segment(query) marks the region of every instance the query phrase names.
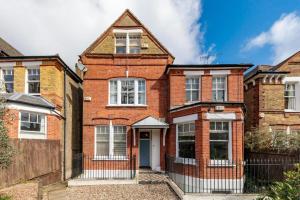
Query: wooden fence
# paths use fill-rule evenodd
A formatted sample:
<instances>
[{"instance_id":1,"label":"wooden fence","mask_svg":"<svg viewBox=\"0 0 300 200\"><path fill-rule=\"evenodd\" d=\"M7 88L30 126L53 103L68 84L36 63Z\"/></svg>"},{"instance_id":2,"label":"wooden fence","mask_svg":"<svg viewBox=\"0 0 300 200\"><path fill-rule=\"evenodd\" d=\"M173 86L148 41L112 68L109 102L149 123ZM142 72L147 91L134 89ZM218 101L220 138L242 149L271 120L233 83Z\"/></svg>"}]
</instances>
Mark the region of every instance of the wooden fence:
<instances>
[{"instance_id":1,"label":"wooden fence","mask_svg":"<svg viewBox=\"0 0 300 200\"><path fill-rule=\"evenodd\" d=\"M14 147L15 154L12 160L13 161L9 167L5 169L0 169L0 188L7 187L11 185L19 183L25 181L35 179L39 179L41 182L41 184L47 184L55 182L61 180L61 162L60 145L60 141L56 140L25 140L11 139L12 146Z\"/></svg>"}]
</instances>

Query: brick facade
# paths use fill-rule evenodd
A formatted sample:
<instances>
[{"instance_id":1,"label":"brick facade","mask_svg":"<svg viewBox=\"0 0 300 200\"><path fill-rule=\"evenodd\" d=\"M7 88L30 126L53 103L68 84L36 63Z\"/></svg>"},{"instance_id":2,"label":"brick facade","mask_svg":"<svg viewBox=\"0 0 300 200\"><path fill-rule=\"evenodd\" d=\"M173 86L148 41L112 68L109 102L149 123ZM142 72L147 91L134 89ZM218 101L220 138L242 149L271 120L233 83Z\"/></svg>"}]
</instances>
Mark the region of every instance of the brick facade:
<instances>
[{"instance_id":1,"label":"brick facade","mask_svg":"<svg viewBox=\"0 0 300 200\"><path fill-rule=\"evenodd\" d=\"M253 128L257 128L262 131L272 131L280 129L287 131L289 126L289 130L300 130L300 107L293 111L287 111L285 108L285 101L284 96L285 84L291 77L296 85L296 101L299 101L298 96L300 87L297 81L300 77L300 70L299 66L300 54L298 51L297 53L275 66L258 66L255 71L245 76L245 102L247 107L246 126L246 130L249 131Z\"/></svg>"},{"instance_id":2,"label":"brick facade","mask_svg":"<svg viewBox=\"0 0 300 200\"><path fill-rule=\"evenodd\" d=\"M10 102L8 108L8 133L11 138L17 138L19 137L18 133L20 129L19 114L20 111L24 111L37 113L41 112L46 118L46 140L60 140L62 157L62 161L66 157L65 163L66 173L65 177L68 178L72 176L72 161L73 155L82 151L82 98L81 80L75 73L67 70L66 66L58 56L44 56L22 56L20 57L5 57L0 59L0 66L8 66L14 70L14 93L23 94L27 94L26 88L27 80L27 67L38 67L40 70L40 96L47 100L49 102L54 105L55 110L53 111L48 108L39 107L38 105L18 104L17 106ZM66 139L65 145L64 143L64 139Z\"/></svg>"},{"instance_id":3,"label":"brick facade","mask_svg":"<svg viewBox=\"0 0 300 200\"><path fill-rule=\"evenodd\" d=\"M140 167L139 158L141 157L139 144L140 138L139 132L146 130L138 127L134 135L133 125L137 122L149 116L164 121L170 125L165 138L166 144L163 146L164 134L164 129L160 128L159 144L160 148L159 155L152 155L152 157L160 157L160 162L161 171L165 169L165 154L176 156L176 124L173 123L174 118L183 117L187 115L196 114L199 118L195 121L196 127L195 141L196 155L195 159L202 161L210 160L209 128L210 124L210 120L206 118L207 113L224 114L234 115L234 119L230 121L232 128L232 159L239 160L243 160L243 128L244 110L243 101L244 95L243 86L243 73L250 65L201 65L189 66L181 65L178 69L172 64L174 58L134 16L127 10L122 16L99 37L88 49L84 51L80 57L80 62L86 67L83 71L83 94L84 98L83 109L83 153L90 156L95 156L95 129L97 125L121 125L126 126L127 151L126 154L131 156L135 155L138 160L136 168ZM109 98L109 81L114 78L141 78L145 80L146 86L146 105L110 105ZM139 54L115 54L114 29L132 30L130 29L142 29L141 38L141 44L148 43L148 48L144 49L142 48ZM200 97L197 102L190 104L186 104L185 93L186 71L198 73L203 72L200 79ZM212 102L212 71L218 73L225 73L227 98L226 102ZM98 163L94 159L86 170L92 170ZM224 110L215 110L217 106L221 106ZM109 170L109 164L104 164L103 167ZM144 39L150 37L151 43ZM236 177L240 178L242 174L238 174ZM148 128L150 132L154 127ZM224 171L221 173L228 173ZM107 163L111 161L105 161Z\"/></svg>"}]
</instances>

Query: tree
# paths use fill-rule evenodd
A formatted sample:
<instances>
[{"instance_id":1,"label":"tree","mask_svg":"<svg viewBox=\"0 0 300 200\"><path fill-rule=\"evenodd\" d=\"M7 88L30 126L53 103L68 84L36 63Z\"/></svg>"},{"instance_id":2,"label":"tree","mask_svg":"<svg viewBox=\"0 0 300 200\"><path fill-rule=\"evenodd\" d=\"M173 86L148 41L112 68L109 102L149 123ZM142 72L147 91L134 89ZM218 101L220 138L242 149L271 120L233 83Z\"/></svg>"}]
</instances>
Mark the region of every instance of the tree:
<instances>
[{"instance_id":1,"label":"tree","mask_svg":"<svg viewBox=\"0 0 300 200\"><path fill-rule=\"evenodd\" d=\"M6 126L8 121L9 121L9 114L7 114L7 111L5 107L6 100L1 96L0 99L0 168L5 168L9 166L12 160L12 157L14 153L13 147L10 145L9 138L7 133L8 131Z\"/></svg>"},{"instance_id":2,"label":"tree","mask_svg":"<svg viewBox=\"0 0 300 200\"><path fill-rule=\"evenodd\" d=\"M283 131L275 131L271 132L267 130L263 130L255 128L254 128L250 131L246 132L245 137L245 147L251 151L254 152L269 152L286 153L290 153L295 152L300 150L300 133L291 131L290 135Z\"/></svg>"}]
</instances>

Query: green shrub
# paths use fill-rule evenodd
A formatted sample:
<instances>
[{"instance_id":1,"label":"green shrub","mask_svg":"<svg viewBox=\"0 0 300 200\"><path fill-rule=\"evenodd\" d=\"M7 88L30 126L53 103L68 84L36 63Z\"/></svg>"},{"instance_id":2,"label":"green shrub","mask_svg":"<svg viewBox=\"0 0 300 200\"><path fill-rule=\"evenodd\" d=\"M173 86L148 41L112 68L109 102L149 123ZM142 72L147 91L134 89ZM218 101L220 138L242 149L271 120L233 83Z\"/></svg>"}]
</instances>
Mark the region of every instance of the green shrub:
<instances>
[{"instance_id":1,"label":"green shrub","mask_svg":"<svg viewBox=\"0 0 300 200\"><path fill-rule=\"evenodd\" d=\"M11 200L11 197L10 196L2 195L4 196L0 195L0 200Z\"/></svg>"},{"instance_id":2,"label":"green shrub","mask_svg":"<svg viewBox=\"0 0 300 200\"><path fill-rule=\"evenodd\" d=\"M260 200L299 200L300 198L300 164L297 164L295 170L292 170L285 173L285 180L281 182L276 182L267 190L266 194L262 197L258 198Z\"/></svg>"}]
</instances>

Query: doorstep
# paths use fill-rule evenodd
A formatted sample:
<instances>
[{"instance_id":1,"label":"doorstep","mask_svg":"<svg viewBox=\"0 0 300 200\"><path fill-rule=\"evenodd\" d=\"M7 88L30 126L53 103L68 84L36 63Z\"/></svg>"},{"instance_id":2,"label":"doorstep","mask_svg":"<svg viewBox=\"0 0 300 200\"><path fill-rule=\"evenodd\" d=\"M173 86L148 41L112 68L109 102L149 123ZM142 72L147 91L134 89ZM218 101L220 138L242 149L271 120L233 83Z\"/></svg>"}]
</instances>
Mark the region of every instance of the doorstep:
<instances>
[{"instance_id":1,"label":"doorstep","mask_svg":"<svg viewBox=\"0 0 300 200\"><path fill-rule=\"evenodd\" d=\"M111 179L105 180L89 179L91 180L81 179L72 179L68 181L68 185L69 187L76 186L85 186L102 185L119 185L134 184L138 184L138 181L136 179L128 180L117 180Z\"/></svg>"}]
</instances>

